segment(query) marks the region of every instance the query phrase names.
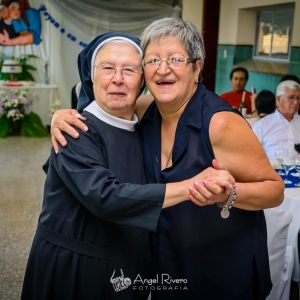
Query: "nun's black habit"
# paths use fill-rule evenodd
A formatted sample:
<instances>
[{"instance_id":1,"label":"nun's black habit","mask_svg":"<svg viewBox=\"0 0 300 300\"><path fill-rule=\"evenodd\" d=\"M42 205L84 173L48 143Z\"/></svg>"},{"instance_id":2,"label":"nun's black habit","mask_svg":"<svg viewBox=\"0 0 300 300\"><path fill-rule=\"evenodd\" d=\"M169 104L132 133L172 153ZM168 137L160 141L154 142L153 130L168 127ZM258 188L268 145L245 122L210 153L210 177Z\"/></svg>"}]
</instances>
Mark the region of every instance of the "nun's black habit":
<instances>
[{"instance_id":1,"label":"nun's black habit","mask_svg":"<svg viewBox=\"0 0 300 300\"><path fill-rule=\"evenodd\" d=\"M99 119L105 114L93 101L83 113L87 118L88 132L80 132L80 138L76 140L65 134L68 144L66 148L61 147L58 156L51 149L51 156L46 167L47 175L45 185L43 206L30 254L26 271L21 300L92 300L113 299L128 300L126 299L146 300L150 290L139 281L134 283L134 279L151 279L149 249L149 232L156 230L165 193L165 184L144 185L146 182L144 174L141 143L138 130L128 130L132 123L120 127L111 125ZM102 42L113 37L121 37L131 40L138 48L139 40L126 34L111 33L98 36L79 54L78 65L82 84L80 103L90 103L94 98L91 78L92 56ZM110 114L104 117L109 120Z\"/></svg>"}]
</instances>

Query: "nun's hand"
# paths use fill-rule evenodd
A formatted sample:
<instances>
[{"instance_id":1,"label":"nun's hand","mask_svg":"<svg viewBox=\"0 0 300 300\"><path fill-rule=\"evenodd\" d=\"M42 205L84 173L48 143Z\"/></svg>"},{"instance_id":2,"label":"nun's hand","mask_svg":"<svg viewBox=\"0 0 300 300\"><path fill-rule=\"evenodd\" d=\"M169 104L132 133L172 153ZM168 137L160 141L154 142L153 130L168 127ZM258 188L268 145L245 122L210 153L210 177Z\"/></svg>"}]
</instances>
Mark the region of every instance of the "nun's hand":
<instances>
[{"instance_id":1,"label":"nun's hand","mask_svg":"<svg viewBox=\"0 0 300 300\"><path fill-rule=\"evenodd\" d=\"M88 127L82 122L78 119L86 120L86 118L81 116L75 109L60 109L62 110L57 110L54 114L52 118L51 124L51 128L52 142L55 152L58 153L58 142L64 147L68 144L61 131L66 132L66 133L76 139L79 137L79 134L71 125L80 129L85 132L88 131Z\"/></svg>"}]
</instances>

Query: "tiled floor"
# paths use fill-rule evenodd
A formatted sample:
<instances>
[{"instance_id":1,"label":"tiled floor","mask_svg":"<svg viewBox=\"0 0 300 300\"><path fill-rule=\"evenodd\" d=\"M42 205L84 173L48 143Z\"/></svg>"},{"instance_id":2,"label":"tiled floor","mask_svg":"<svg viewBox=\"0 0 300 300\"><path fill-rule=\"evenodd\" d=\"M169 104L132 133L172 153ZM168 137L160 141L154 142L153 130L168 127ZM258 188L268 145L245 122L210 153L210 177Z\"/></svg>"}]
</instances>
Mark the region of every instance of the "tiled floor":
<instances>
[{"instance_id":1,"label":"tiled floor","mask_svg":"<svg viewBox=\"0 0 300 300\"><path fill-rule=\"evenodd\" d=\"M35 138L10 137L3 139L0 138L0 300L11 300L20 299L21 288L28 255L41 208L45 175L42 169L43 164L49 156L51 146L51 142L50 138Z\"/></svg>"}]
</instances>

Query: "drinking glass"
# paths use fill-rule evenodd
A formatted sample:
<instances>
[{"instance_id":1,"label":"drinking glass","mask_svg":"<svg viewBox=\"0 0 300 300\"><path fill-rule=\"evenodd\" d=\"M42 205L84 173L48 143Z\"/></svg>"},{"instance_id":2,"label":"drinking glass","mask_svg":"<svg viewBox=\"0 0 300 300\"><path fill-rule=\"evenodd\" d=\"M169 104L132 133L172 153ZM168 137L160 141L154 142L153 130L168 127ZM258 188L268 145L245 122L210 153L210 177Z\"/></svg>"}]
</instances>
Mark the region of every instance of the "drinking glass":
<instances>
[{"instance_id":1,"label":"drinking glass","mask_svg":"<svg viewBox=\"0 0 300 300\"><path fill-rule=\"evenodd\" d=\"M289 157L285 157L285 159L284 157L281 165L285 172L286 179L285 177L284 182L286 184L292 184L292 182L287 178L288 176L289 171L294 168L294 161L293 159Z\"/></svg>"},{"instance_id":2,"label":"drinking glass","mask_svg":"<svg viewBox=\"0 0 300 300\"><path fill-rule=\"evenodd\" d=\"M294 164L295 168L298 172L299 180L300 178L300 155L298 156L294 159ZM300 180L299 182L295 184L295 186L300 187Z\"/></svg>"},{"instance_id":3,"label":"drinking glass","mask_svg":"<svg viewBox=\"0 0 300 300\"><path fill-rule=\"evenodd\" d=\"M284 159L288 157L288 150L286 149L277 149L275 150L275 154L276 160L277 160L281 167L282 168L283 168L282 165ZM280 171L277 173L280 175L284 175L286 174Z\"/></svg>"},{"instance_id":4,"label":"drinking glass","mask_svg":"<svg viewBox=\"0 0 300 300\"><path fill-rule=\"evenodd\" d=\"M294 148L299 155L300 153L300 142L298 142L294 144Z\"/></svg>"}]
</instances>

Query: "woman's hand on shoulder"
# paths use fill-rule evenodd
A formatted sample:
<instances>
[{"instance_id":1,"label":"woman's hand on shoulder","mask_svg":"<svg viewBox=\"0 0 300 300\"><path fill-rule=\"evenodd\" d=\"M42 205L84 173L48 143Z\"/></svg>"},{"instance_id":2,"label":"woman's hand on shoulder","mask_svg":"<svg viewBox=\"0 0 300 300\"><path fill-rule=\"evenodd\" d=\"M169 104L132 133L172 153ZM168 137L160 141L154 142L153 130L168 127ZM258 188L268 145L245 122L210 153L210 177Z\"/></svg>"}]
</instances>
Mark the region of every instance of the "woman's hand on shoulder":
<instances>
[{"instance_id":1,"label":"woman's hand on shoulder","mask_svg":"<svg viewBox=\"0 0 300 300\"><path fill-rule=\"evenodd\" d=\"M51 134L52 142L55 152L58 153L58 142L64 147L68 144L61 131L66 132L66 133L75 138L79 138L79 134L70 124L84 131L88 131L88 127L82 122L78 119L86 120L86 118L81 116L75 109L60 109L55 112L52 118L51 125Z\"/></svg>"}]
</instances>

